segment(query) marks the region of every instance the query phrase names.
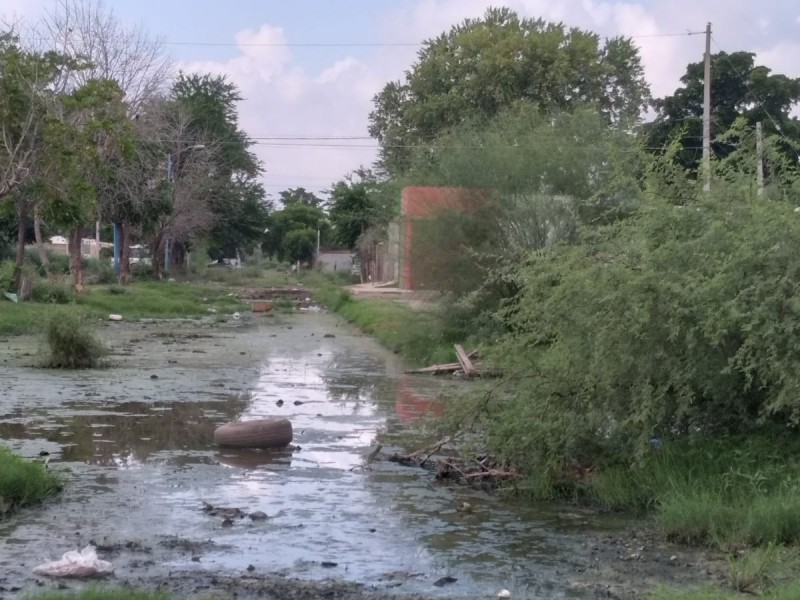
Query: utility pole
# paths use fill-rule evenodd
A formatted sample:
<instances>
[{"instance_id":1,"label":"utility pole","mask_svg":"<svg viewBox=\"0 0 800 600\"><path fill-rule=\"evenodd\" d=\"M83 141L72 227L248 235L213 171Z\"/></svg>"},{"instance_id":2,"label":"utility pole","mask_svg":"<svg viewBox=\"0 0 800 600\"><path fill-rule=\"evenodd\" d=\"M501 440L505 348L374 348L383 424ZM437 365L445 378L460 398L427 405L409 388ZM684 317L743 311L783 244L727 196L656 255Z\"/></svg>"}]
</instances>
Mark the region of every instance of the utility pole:
<instances>
[{"instance_id":1,"label":"utility pole","mask_svg":"<svg viewBox=\"0 0 800 600\"><path fill-rule=\"evenodd\" d=\"M710 144L711 136L711 55L710 51L711 47L711 22L706 25L705 36L704 75L704 102L703 125L703 134L702 157L703 173L705 180L703 188L705 192L710 192L711 188L711 148Z\"/></svg>"},{"instance_id":2,"label":"utility pole","mask_svg":"<svg viewBox=\"0 0 800 600\"><path fill-rule=\"evenodd\" d=\"M764 190L764 180L763 157L763 141L762 122L760 121L756 123L756 143L757 165L757 195L762 197Z\"/></svg>"}]
</instances>

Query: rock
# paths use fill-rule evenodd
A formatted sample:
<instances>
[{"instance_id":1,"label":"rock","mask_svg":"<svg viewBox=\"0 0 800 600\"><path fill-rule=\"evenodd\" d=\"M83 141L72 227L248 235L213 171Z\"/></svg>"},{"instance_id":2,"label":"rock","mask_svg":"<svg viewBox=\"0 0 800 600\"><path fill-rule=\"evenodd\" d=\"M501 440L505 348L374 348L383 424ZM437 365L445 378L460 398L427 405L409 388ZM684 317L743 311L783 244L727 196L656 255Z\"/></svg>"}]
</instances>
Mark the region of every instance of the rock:
<instances>
[{"instance_id":1,"label":"rock","mask_svg":"<svg viewBox=\"0 0 800 600\"><path fill-rule=\"evenodd\" d=\"M323 561L320 563L323 568L333 568L338 566L338 563L329 561Z\"/></svg>"},{"instance_id":2,"label":"rock","mask_svg":"<svg viewBox=\"0 0 800 600\"><path fill-rule=\"evenodd\" d=\"M279 407L283 406L284 402L282 399L279 399L276 403L277 406Z\"/></svg>"},{"instance_id":3,"label":"rock","mask_svg":"<svg viewBox=\"0 0 800 600\"><path fill-rule=\"evenodd\" d=\"M236 312L232 314L232 318L237 321L240 320L241 316L240 313Z\"/></svg>"},{"instance_id":4,"label":"rock","mask_svg":"<svg viewBox=\"0 0 800 600\"><path fill-rule=\"evenodd\" d=\"M434 586L438 587L442 587L456 582L458 579L450 576L446 576L439 579L433 583Z\"/></svg>"},{"instance_id":5,"label":"rock","mask_svg":"<svg viewBox=\"0 0 800 600\"><path fill-rule=\"evenodd\" d=\"M334 338L337 337L333 334L327 333L322 337L330 339L330 338Z\"/></svg>"},{"instance_id":6,"label":"rock","mask_svg":"<svg viewBox=\"0 0 800 600\"><path fill-rule=\"evenodd\" d=\"M498 598L506 599L511 598L511 592L506 589L502 589L497 595Z\"/></svg>"},{"instance_id":7,"label":"rock","mask_svg":"<svg viewBox=\"0 0 800 600\"><path fill-rule=\"evenodd\" d=\"M159 379L158 375L154 374L153 373L150 377L151 380L155 380Z\"/></svg>"},{"instance_id":8,"label":"rock","mask_svg":"<svg viewBox=\"0 0 800 600\"><path fill-rule=\"evenodd\" d=\"M228 518L227 518L223 520L222 525L224 527L231 527L233 526L233 522L232 519Z\"/></svg>"},{"instance_id":9,"label":"rock","mask_svg":"<svg viewBox=\"0 0 800 600\"><path fill-rule=\"evenodd\" d=\"M260 511L255 511L249 514L249 518L254 521L261 520L265 520L268 518L266 514L264 512Z\"/></svg>"},{"instance_id":10,"label":"rock","mask_svg":"<svg viewBox=\"0 0 800 600\"><path fill-rule=\"evenodd\" d=\"M467 513L471 513L472 511L472 505L467 502L462 502L462 503L458 505L456 509L458 512Z\"/></svg>"},{"instance_id":11,"label":"rock","mask_svg":"<svg viewBox=\"0 0 800 600\"><path fill-rule=\"evenodd\" d=\"M123 316L118 314L111 314L108 316L108 320L113 321L121 321L123 320Z\"/></svg>"},{"instance_id":12,"label":"rock","mask_svg":"<svg viewBox=\"0 0 800 600\"><path fill-rule=\"evenodd\" d=\"M249 564L246 569L249 572L251 572L255 570L255 567L251 564Z\"/></svg>"}]
</instances>

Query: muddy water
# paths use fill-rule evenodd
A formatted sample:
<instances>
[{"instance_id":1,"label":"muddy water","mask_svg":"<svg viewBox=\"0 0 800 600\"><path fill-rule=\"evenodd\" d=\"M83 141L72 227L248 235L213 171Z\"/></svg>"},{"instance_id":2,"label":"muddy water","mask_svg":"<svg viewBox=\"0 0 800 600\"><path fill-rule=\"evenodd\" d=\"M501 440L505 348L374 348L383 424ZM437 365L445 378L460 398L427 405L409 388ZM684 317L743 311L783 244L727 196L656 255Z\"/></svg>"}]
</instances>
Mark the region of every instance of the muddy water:
<instances>
[{"instance_id":1,"label":"muddy water","mask_svg":"<svg viewBox=\"0 0 800 600\"><path fill-rule=\"evenodd\" d=\"M39 342L31 338L10 338L0 345L0 440L28 457L50 452L50 468L64 472L68 486L59 498L0 523L0 597L12 597L36 586L31 568L93 541L115 566L117 579L140 582L178 572L280 574L311 581L334 577L397 592L445 598L493 597L505 587L517 598L594 598L598 584L597 548L586 542L626 525L596 515L544 506L522 509L481 493L436 484L429 473L386 463L364 465L378 431L400 431L421 412L438 411L435 394L454 384L407 378L394 356L326 314L304 314L220 325L195 322L108 324L102 331L113 350L114 368L81 372L67 372L33 369ZM286 416L294 425L296 450L275 452L222 450L213 445L214 428L233 419ZM231 526L201 510L202 503L267 513L268 520L236 519ZM465 500L474 507L467 515L455 509ZM444 576L455 580L445 586L433 585Z\"/></svg>"}]
</instances>

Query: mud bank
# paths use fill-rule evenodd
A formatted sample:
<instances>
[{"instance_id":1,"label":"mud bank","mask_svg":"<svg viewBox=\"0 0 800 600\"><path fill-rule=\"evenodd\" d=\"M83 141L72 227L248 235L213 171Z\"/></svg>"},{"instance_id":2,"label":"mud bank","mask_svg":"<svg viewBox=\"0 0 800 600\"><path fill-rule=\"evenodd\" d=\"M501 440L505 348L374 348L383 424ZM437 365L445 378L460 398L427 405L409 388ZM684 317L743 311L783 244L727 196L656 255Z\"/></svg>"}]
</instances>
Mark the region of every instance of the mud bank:
<instances>
[{"instance_id":1,"label":"mud bank","mask_svg":"<svg viewBox=\"0 0 800 600\"><path fill-rule=\"evenodd\" d=\"M395 357L330 314L308 313L221 324L203 321L110 323L101 332L112 349L112 367L96 371L66 372L32 369L40 343L36 338L9 338L0 347L0 440L30 458L49 451L51 468L64 472L68 486L59 498L0 523L0 598L13 598L55 583L32 576L32 567L91 542L116 566L112 583L166 589L184 597L385 599L389 598L492 598L504 587L516 598L640 598L657 585L690 585L723 577L717 558L662 543L646 524L556 505L520 506L471 489L437 484L429 472L388 463L364 464L379 432L401 432L422 413L439 411L436 394L456 392L453 382L405 376ZM273 416L289 417L295 429L295 450L272 452L222 450L213 446L213 428L230 420ZM241 518L227 523L202 511L203 502L266 514L266 519ZM457 509L465 501L473 507L467 515Z\"/></svg>"}]
</instances>

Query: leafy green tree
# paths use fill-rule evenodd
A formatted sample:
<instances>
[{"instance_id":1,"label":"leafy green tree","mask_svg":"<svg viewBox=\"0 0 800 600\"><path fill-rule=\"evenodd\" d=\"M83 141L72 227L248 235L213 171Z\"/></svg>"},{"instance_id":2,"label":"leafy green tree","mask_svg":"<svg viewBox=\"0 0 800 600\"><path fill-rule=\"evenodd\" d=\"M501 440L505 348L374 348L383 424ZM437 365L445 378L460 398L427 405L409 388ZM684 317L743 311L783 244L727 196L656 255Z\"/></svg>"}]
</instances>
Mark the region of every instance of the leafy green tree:
<instances>
[{"instance_id":1,"label":"leafy green tree","mask_svg":"<svg viewBox=\"0 0 800 600\"><path fill-rule=\"evenodd\" d=\"M0 138L3 142L0 146L0 203L4 201L12 203L17 227L17 243L15 269L15 287L19 289L25 252L26 233L31 214L38 211L38 197L30 193L30 188L37 175L45 166L42 161L41 130L52 107L52 88L59 72L68 65L78 70L81 66L53 52L40 52L24 49L13 34L0 32Z\"/></svg>"},{"instance_id":2,"label":"leafy green tree","mask_svg":"<svg viewBox=\"0 0 800 600\"><path fill-rule=\"evenodd\" d=\"M749 52L719 53L712 55L711 85L712 105L712 151L714 156L720 159L727 156L737 148L735 140L725 137L739 118L752 129L761 120L766 135L777 134L784 136L783 151L796 162L800 145L800 121L791 114L800 101L800 79L773 73L769 68L755 64L755 54ZM679 152L673 152L674 161L686 168L697 170L702 155L704 76L704 63L690 63L681 79L682 85L673 95L654 101L658 113L655 120L646 126L647 145L655 151L667 151L671 141L679 143Z\"/></svg>"},{"instance_id":3,"label":"leafy green tree","mask_svg":"<svg viewBox=\"0 0 800 600\"><path fill-rule=\"evenodd\" d=\"M380 179L370 170L359 169L335 183L330 191L329 212L333 241L350 249L356 249L360 238L372 228L382 231L398 211L398 187L395 182Z\"/></svg>"},{"instance_id":4,"label":"leafy green tree","mask_svg":"<svg viewBox=\"0 0 800 600\"><path fill-rule=\"evenodd\" d=\"M329 226L324 212L318 208L299 203L295 203L271 214L269 218L268 230L264 237L263 249L268 255L276 257L283 261L304 261L309 260L313 257L316 246L317 232L321 235L325 235Z\"/></svg>"},{"instance_id":5,"label":"leafy green tree","mask_svg":"<svg viewBox=\"0 0 800 600\"><path fill-rule=\"evenodd\" d=\"M82 293L84 287L83 267L81 252L82 228L95 219L101 191L114 175L114 160L128 158L132 150L132 142L126 108L122 100L122 93L116 82L105 80L91 80L71 93L60 97L57 114L48 120L43 132L43 142L49 167L43 191L47 194L46 212L52 222L69 230L70 269L75 290Z\"/></svg>"},{"instance_id":6,"label":"leafy green tree","mask_svg":"<svg viewBox=\"0 0 800 600\"><path fill-rule=\"evenodd\" d=\"M213 170L208 192L214 217L208 236L214 259L234 255L237 251L261 241L269 208L263 188L257 181L263 168L251 149L252 142L239 127L237 105L241 98L237 87L223 76L181 74L173 86L173 97L178 108L190 116L184 135L186 144L201 144L213 152ZM173 155L178 157L174 166L176 175L180 176L182 159L186 154L179 155L173 150Z\"/></svg>"},{"instance_id":7,"label":"leafy green tree","mask_svg":"<svg viewBox=\"0 0 800 600\"><path fill-rule=\"evenodd\" d=\"M292 204L299 203L318 208L323 208L323 200L311 192L302 187L290 188L279 193L279 199L284 206L288 206Z\"/></svg>"},{"instance_id":8,"label":"leafy green tree","mask_svg":"<svg viewBox=\"0 0 800 600\"><path fill-rule=\"evenodd\" d=\"M413 148L429 144L448 129L468 121L484 122L519 101L529 102L544 112L568 110L591 103L610 122L627 127L637 123L649 97L638 52L629 39L615 38L602 42L596 34L539 20L521 18L508 8L488 9L483 19L469 19L436 38L425 42L414 65L408 70L404 81L390 82L374 99L375 108L370 117L370 134L380 142L382 167L392 175L406 171Z\"/></svg>"}]
</instances>

